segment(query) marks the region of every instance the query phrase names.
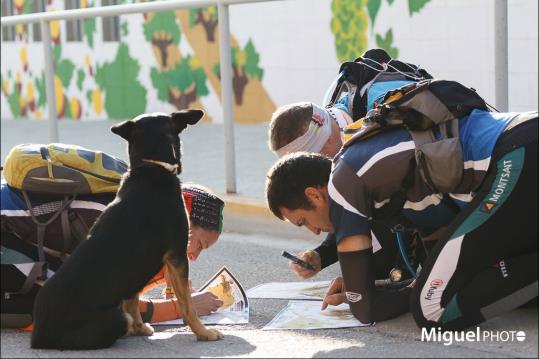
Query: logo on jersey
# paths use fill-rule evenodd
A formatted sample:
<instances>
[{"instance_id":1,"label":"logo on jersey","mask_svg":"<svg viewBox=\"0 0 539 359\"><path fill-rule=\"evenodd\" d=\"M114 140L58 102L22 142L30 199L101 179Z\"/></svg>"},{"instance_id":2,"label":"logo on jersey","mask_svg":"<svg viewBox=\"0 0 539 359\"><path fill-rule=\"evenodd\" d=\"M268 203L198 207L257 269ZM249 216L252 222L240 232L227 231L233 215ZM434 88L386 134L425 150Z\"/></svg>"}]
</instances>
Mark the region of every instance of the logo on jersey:
<instances>
[{"instance_id":1,"label":"logo on jersey","mask_svg":"<svg viewBox=\"0 0 539 359\"><path fill-rule=\"evenodd\" d=\"M358 293L352 292L346 292L346 297L348 301L349 302L353 303L358 302L361 300L362 300L362 295Z\"/></svg>"},{"instance_id":2,"label":"logo on jersey","mask_svg":"<svg viewBox=\"0 0 539 359\"><path fill-rule=\"evenodd\" d=\"M503 278L507 278L509 275L504 260L502 260L494 264L494 267L499 268L501 273L503 277Z\"/></svg>"},{"instance_id":3,"label":"logo on jersey","mask_svg":"<svg viewBox=\"0 0 539 359\"><path fill-rule=\"evenodd\" d=\"M486 203L492 204L491 211L493 207L494 209L494 204L498 203L504 193L511 178L511 172L513 164L511 160L503 160L503 167L496 187L492 193L490 197Z\"/></svg>"},{"instance_id":4,"label":"logo on jersey","mask_svg":"<svg viewBox=\"0 0 539 359\"><path fill-rule=\"evenodd\" d=\"M481 206L481 210L486 213L490 213L496 205L497 204L491 201L485 201L487 202L483 202Z\"/></svg>"},{"instance_id":5,"label":"logo on jersey","mask_svg":"<svg viewBox=\"0 0 539 359\"><path fill-rule=\"evenodd\" d=\"M431 300L433 295L436 290L437 289L443 285L443 280L439 279L435 279L430 282L430 286L425 297L425 299L430 301Z\"/></svg>"},{"instance_id":6,"label":"logo on jersey","mask_svg":"<svg viewBox=\"0 0 539 359\"><path fill-rule=\"evenodd\" d=\"M316 123L319 127L322 127L324 125L325 121L325 119L321 116L317 114L313 114L312 117L312 121Z\"/></svg>"}]
</instances>

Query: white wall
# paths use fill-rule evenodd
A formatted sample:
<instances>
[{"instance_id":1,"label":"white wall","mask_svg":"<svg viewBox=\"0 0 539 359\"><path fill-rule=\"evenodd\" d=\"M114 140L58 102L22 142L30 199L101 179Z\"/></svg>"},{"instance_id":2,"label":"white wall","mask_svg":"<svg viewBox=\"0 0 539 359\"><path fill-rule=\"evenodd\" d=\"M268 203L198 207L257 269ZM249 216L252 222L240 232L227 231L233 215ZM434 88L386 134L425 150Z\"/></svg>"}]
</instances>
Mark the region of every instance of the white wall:
<instances>
[{"instance_id":1,"label":"white wall","mask_svg":"<svg viewBox=\"0 0 539 359\"><path fill-rule=\"evenodd\" d=\"M337 74L339 66L334 43L334 37L330 29L331 14L331 0L285 0L274 2L230 6L231 32L242 47L251 38L260 56L259 66L264 70L263 85L277 106L299 101L310 101L321 103L326 90ZM419 12L410 17L406 0L394 1L391 6L384 0L373 28L369 25L369 47L376 47L375 33L385 33L389 28L393 28L394 40L393 46L398 48L400 60L420 64L436 77L456 80L476 89L489 102L494 105L494 2L489 0L432 0ZM509 56L509 111L538 110L538 0L508 0ZM172 106L158 100L150 79L150 68L156 64L150 44L144 39L141 14L122 16L121 21L129 22L129 35L130 53L142 64L138 79L147 89L147 112L172 110ZM20 68L20 43L2 43L1 60L2 75L11 69L13 73ZM103 44L101 36L101 20L97 19L96 51L89 55L100 63L111 60L115 56L114 44ZM27 46L31 71L38 74L42 66L42 44L30 41ZM78 63L83 62L88 50L77 45L64 43L62 55ZM221 120L221 107L216 94L211 94L200 99L216 122ZM11 118L5 95L1 95L1 118ZM180 46L183 53L193 52L183 36ZM68 90L84 99L84 94L78 94L74 80ZM61 0L54 0L53 4L58 10L64 6ZM87 115L82 118L92 118L91 110ZM62 36L65 36L65 27L62 23ZM94 81L90 76L84 81Z\"/></svg>"},{"instance_id":2,"label":"white wall","mask_svg":"<svg viewBox=\"0 0 539 359\"><path fill-rule=\"evenodd\" d=\"M394 46L398 48L400 60L420 64L436 77L456 80L476 89L489 102L494 105L494 0L431 0L421 12L408 16L407 1L399 0L390 5L384 0L378 13L373 31L369 33L369 47L376 47L375 33L385 34L388 28L393 28ZM264 3L236 6L231 7L231 30L244 43L248 37L253 37L261 56L261 65L265 70L264 83L278 105L305 100L321 102L324 92L337 73L339 65L334 46L334 38L330 30L331 10L331 0L291 0L274 3ZM538 108L538 0L508 0L509 62L509 111L532 110Z\"/></svg>"}]
</instances>

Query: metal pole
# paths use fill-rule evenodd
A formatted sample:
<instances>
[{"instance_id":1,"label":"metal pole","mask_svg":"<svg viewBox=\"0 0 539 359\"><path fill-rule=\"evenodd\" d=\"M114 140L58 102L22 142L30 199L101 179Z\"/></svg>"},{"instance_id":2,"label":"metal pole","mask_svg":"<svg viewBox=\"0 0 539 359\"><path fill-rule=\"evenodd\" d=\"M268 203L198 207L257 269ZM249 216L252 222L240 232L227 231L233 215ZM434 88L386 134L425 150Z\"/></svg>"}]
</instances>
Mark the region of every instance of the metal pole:
<instances>
[{"instance_id":1,"label":"metal pole","mask_svg":"<svg viewBox=\"0 0 539 359\"><path fill-rule=\"evenodd\" d=\"M508 9L507 0L495 0L494 8L495 38L495 64L494 68L495 74L495 101L497 109L503 112L508 112L508 24L507 15Z\"/></svg>"},{"instance_id":2,"label":"metal pole","mask_svg":"<svg viewBox=\"0 0 539 359\"><path fill-rule=\"evenodd\" d=\"M232 98L232 73L231 52L229 30L229 17L228 6L219 1L218 4L218 18L220 37L219 36L220 46L220 63L221 85L221 94L223 114L223 120L225 143L225 159L226 181L226 189L227 193L236 193L236 178L235 161L234 136Z\"/></svg>"},{"instance_id":3,"label":"metal pole","mask_svg":"<svg viewBox=\"0 0 539 359\"><path fill-rule=\"evenodd\" d=\"M44 49L45 68L44 68L46 96L47 101L49 129L49 142L59 142L59 138L57 121L56 104L54 81L54 75L53 58L51 44L52 44L50 30L50 23L47 21L41 21L41 30Z\"/></svg>"}]
</instances>

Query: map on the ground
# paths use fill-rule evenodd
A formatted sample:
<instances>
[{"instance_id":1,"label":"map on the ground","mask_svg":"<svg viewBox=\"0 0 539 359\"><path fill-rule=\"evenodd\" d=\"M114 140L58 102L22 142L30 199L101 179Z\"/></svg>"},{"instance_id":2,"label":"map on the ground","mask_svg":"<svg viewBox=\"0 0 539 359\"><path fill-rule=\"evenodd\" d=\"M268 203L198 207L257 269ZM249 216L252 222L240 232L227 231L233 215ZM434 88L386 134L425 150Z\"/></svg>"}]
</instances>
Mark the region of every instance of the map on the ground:
<instances>
[{"instance_id":1,"label":"map on the ground","mask_svg":"<svg viewBox=\"0 0 539 359\"><path fill-rule=\"evenodd\" d=\"M302 301L289 301L288 305L271 320L262 330L283 330L300 329L304 330L319 329L327 329L356 327L369 326L372 324L364 324L355 318L351 312L348 304L344 303L337 306L328 306L323 312L321 309L321 303L319 302L300 300Z\"/></svg>"},{"instance_id":2,"label":"map on the ground","mask_svg":"<svg viewBox=\"0 0 539 359\"><path fill-rule=\"evenodd\" d=\"M311 300L322 301L329 287L331 281L319 281L317 282L273 282L262 284L252 288L247 291L247 297L252 298L279 299L302 300Z\"/></svg>"},{"instance_id":3,"label":"map on the ground","mask_svg":"<svg viewBox=\"0 0 539 359\"><path fill-rule=\"evenodd\" d=\"M242 286L224 265L211 279L198 290L198 292L211 292L221 300L223 304L217 311L208 315L200 317L201 323L209 325L221 325L244 324L249 323L249 306L248 299ZM151 325L184 325L183 319L177 319L155 323Z\"/></svg>"}]
</instances>

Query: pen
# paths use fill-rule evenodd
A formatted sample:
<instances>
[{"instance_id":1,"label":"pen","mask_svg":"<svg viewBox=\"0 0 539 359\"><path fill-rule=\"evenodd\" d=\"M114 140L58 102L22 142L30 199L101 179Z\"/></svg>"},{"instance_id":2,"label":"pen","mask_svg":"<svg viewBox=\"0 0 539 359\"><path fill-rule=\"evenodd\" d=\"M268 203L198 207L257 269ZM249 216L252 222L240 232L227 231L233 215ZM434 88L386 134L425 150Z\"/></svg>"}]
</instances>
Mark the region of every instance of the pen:
<instances>
[{"instance_id":1,"label":"pen","mask_svg":"<svg viewBox=\"0 0 539 359\"><path fill-rule=\"evenodd\" d=\"M295 256L286 251L282 251L282 256L301 266L306 269L310 270L315 271L314 267L311 264L307 263Z\"/></svg>"}]
</instances>

